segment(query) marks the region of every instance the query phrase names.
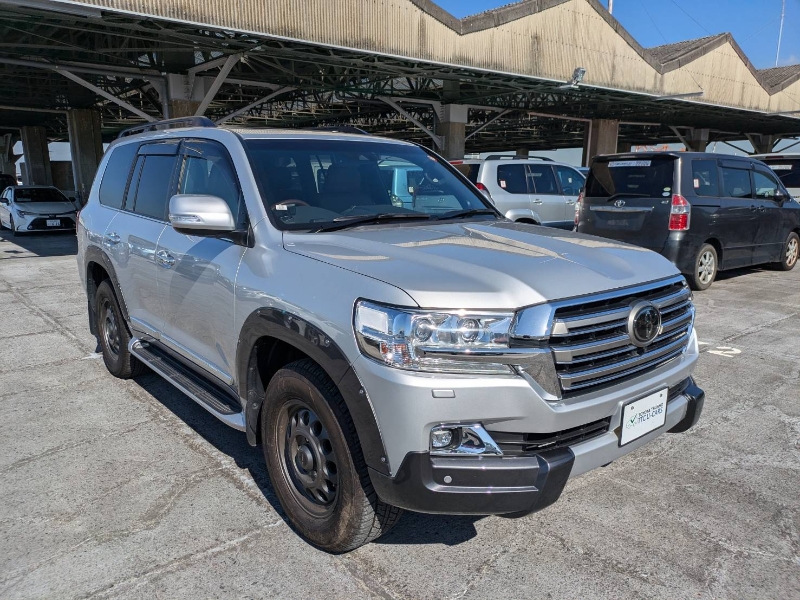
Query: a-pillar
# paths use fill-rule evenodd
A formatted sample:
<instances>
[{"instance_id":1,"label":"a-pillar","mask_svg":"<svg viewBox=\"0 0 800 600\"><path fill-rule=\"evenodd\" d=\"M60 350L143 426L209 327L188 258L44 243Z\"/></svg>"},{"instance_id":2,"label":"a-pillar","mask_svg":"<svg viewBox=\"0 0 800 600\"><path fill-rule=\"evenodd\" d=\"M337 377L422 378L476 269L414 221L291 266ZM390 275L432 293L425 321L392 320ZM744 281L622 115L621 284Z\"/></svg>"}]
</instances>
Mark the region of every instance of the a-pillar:
<instances>
[{"instance_id":1,"label":"a-pillar","mask_svg":"<svg viewBox=\"0 0 800 600\"><path fill-rule=\"evenodd\" d=\"M49 152L45 128L40 126L28 126L20 128L23 146L23 154L25 158L25 177L27 185L52 185L53 183Z\"/></svg>"},{"instance_id":2,"label":"a-pillar","mask_svg":"<svg viewBox=\"0 0 800 600\"><path fill-rule=\"evenodd\" d=\"M583 152L583 165L588 166L594 156L601 154L613 154L617 152L618 148L618 141L619 121L608 119L596 119L587 124Z\"/></svg>"},{"instance_id":3,"label":"a-pillar","mask_svg":"<svg viewBox=\"0 0 800 600\"><path fill-rule=\"evenodd\" d=\"M443 106L443 118L439 121L437 129L437 134L443 138L443 146L441 150L443 157L449 160L464 158L465 150L466 126L468 114L468 107L463 105L451 104Z\"/></svg>"},{"instance_id":4,"label":"a-pillar","mask_svg":"<svg viewBox=\"0 0 800 600\"><path fill-rule=\"evenodd\" d=\"M73 174L75 189L82 204L87 201L94 177L103 154L100 113L92 109L70 109L67 114L67 119Z\"/></svg>"}]
</instances>

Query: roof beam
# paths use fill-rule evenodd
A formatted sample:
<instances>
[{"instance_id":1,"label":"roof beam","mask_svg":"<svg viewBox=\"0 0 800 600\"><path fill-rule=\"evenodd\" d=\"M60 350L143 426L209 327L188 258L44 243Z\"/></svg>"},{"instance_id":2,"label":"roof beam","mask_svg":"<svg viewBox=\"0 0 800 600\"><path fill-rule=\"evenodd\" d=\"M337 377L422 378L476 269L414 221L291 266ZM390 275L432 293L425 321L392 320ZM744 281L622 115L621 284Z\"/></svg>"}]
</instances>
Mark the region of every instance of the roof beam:
<instances>
[{"instance_id":1,"label":"roof beam","mask_svg":"<svg viewBox=\"0 0 800 600\"><path fill-rule=\"evenodd\" d=\"M465 141L469 139L493 123L509 113L513 111L513 109L506 109L501 112L475 129L465 137Z\"/></svg>"},{"instance_id":2,"label":"roof beam","mask_svg":"<svg viewBox=\"0 0 800 600\"><path fill-rule=\"evenodd\" d=\"M424 132L432 139L437 148L441 149L444 144L444 140L443 136L436 135L426 126L422 122L418 120L405 110L391 98L383 96L379 96L378 99L386 103Z\"/></svg>"},{"instance_id":3,"label":"roof beam","mask_svg":"<svg viewBox=\"0 0 800 600\"><path fill-rule=\"evenodd\" d=\"M228 56L220 70L199 106L194 116L203 116L206 110L214 98L230 72L237 62L242 58L243 54L233 54Z\"/></svg>"},{"instance_id":4,"label":"roof beam","mask_svg":"<svg viewBox=\"0 0 800 600\"><path fill-rule=\"evenodd\" d=\"M157 119L138 109L127 102L102 89L94 85L71 72L64 69L53 69L58 73L77 83L116 104L126 109L149 122L155 122Z\"/></svg>"},{"instance_id":5,"label":"roof beam","mask_svg":"<svg viewBox=\"0 0 800 600\"><path fill-rule=\"evenodd\" d=\"M242 114L259 105L264 103L277 96L287 92L292 91L297 88L287 86L276 90L265 96L241 108L226 115L214 122L218 125L223 123Z\"/></svg>"}]
</instances>

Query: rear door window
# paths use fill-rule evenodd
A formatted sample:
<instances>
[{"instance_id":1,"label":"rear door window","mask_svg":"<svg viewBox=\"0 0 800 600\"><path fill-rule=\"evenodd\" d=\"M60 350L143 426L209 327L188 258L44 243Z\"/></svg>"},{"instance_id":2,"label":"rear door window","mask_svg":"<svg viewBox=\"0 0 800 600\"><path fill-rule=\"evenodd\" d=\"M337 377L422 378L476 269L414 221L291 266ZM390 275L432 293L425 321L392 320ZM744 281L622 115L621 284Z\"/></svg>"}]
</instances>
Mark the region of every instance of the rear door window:
<instances>
[{"instance_id":1,"label":"rear door window","mask_svg":"<svg viewBox=\"0 0 800 600\"><path fill-rule=\"evenodd\" d=\"M120 209L123 205L123 200L131 168L138 150L138 144L130 143L113 148L102 178L99 190L99 200L101 204L113 208Z\"/></svg>"},{"instance_id":2,"label":"rear door window","mask_svg":"<svg viewBox=\"0 0 800 600\"><path fill-rule=\"evenodd\" d=\"M753 171L753 179L755 194L756 198L765 199L774 199L780 187L780 186L773 176L765 172L759 171Z\"/></svg>"},{"instance_id":3,"label":"rear door window","mask_svg":"<svg viewBox=\"0 0 800 600\"><path fill-rule=\"evenodd\" d=\"M667 156L660 156L651 158L635 159L616 159L595 161L592 165L586 184L586 197L597 198L607 198L613 196L624 196L644 198L659 198L671 196L673 191L674 167L677 157Z\"/></svg>"},{"instance_id":4,"label":"rear door window","mask_svg":"<svg viewBox=\"0 0 800 600\"><path fill-rule=\"evenodd\" d=\"M167 220L167 208L172 180L172 175L176 161L176 155L148 155L143 157L144 161L140 175L133 209L135 213L163 221Z\"/></svg>"},{"instance_id":5,"label":"rear door window","mask_svg":"<svg viewBox=\"0 0 800 600\"><path fill-rule=\"evenodd\" d=\"M528 180L524 164L509 164L505 165L498 165L497 170L497 182L498 186L508 193L515 194L525 194L529 193L528 184Z\"/></svg>"},{"instance_id":6,"label":"rear door window","mask_svg":"<svg viewBox=\"0 0 800 600\"><path fill-rule=\"evenodd\" d=\"M697 196L712 197L719 197L719 177L717 161L713 159L701 159L697 160L692 160L692 184L694 192Z\"/></svg>"},{"instance_id":7,"label":"rear door window","mask_svg":"<svg viewBox=\"0 0 800 600\"><path fill-rule=\"evenodd\" d=\"M544 195L555 195L559 193L554 174L551 166L533 165L528 165L530 184L533 193Z\"/></svg>"},{"instance_id":8,"label":"rear door window","mask_svg":"<svg viewBox=\"0 0 800 600\"><path fill-rule=\"evenodd\" d=\"M722 178L722 188L724 197L737 198L752 198L752 193L750 175L749 170L726 167L722 167L720 170Z\"/></svg>"},{"instance_id":9,"label":"rear door window","mask_svg":"<svg viewBox=\"0 0 800 600\"><path fill-rule=\"evenodd\" d=\"M577 196L584 185L586 179L579 172L572 168L560 166L556 166L555 169L561 186L562 192L565 196Z\"/></svg>"}]
</instances>

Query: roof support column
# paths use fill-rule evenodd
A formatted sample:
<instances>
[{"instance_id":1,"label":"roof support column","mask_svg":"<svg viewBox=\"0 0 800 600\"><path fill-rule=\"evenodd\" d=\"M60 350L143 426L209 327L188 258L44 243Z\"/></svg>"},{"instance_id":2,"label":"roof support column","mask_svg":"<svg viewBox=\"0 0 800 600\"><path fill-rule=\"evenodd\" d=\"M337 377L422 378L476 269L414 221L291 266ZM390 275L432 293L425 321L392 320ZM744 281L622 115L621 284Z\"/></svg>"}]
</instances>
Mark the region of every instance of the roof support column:
<instances>
[{"instance_id":1,"label":"roof support column","mask_svg":"<svg viewBox=\"0 0 800 600\"><path fill-rule=\"evenodd\" d=\"M747 137L753 147L754 153L759 154L767 154L772 152L781 138L775 135L759 134L747 134Z\"/></svg>"},{"instance_id":2,"label":"roof support column","mask_svg":"<svg viewBox=\"0 0 800 600\"><path fill-rule=\"evenodd\" d=\"M453 104L443 105L442 117L437 124L437 132L443 139L441 151L444 158L450 160L463 158L465 153L466 125L468 118L468 106Z\"/></svg>"},{"instance_id":3,"label":"roof support column","mask_svg":"<svg viewBox=\"0 0 800 600\"><path fill-rule=\"evenodd\" d=\"M705 152L709 142L710 129L702 129L688 128L687 134L682 134L680 130L677 127L669 126L683 144L687 151L700 152Z\"/></svg>"},{"instance_id":4,"label":"roof support column","mask_svg":"<svg viewBox=\"0 0 800 600\"><path fill-rule=\"evenodd\" d=\"M29 185L53 185L53 180L48 145L45 128L41 126L27 126L21 128L21 132L23 147L23 154L25 158L25 183Z\"/></svg>"},{"instance_id":5,"label":"roof support column","mask_svg":"<svg viewBox=\"0 0 800 600\"><path fill-rule=\"evenodd\" d=\"M610 119L594 119L587 125L584 139L584 143L582 164L587 167L594 156L601 154L615 154L618 150L618 141L619 121Z\"/></svg>"},{"instance_id":6,"label":"roof support column","mask_svg":"<svg viewBox=\"0 0 800 600\"><path fill-rule=\"evenodd\" d=\"M17 140L15 135L9 133L4 135L0 139L0 173L16 176L16 171L15 158L13 152L13 147Z\"/></svg>"},{"instance_id":7,"label":"roof support column","mask_svg":"<svg viewBox=\"0 0 800 600\"><path fill-rule=\"evenodd\" d=\"M93 180L103 153L101 134L101 123L99 111L91 109L72 109L67 112L67 118L74 184L78 197L82 205L87 201Z\"/></svg>"},{"instance_id":8,"label":"roof support column","mask_svg":"<svg viewBox=\"0 0 800 600\"><path fill-rule=\"evenodd\" d=\"M197 82L193 82L191 76L180 74L171 74L166 74L166 92L167 98L165 104L169 114L164 116L167 118L180 118L194 116L200 106L204 93L197 97L198 93L203 90L202 78Z\"/></svg>"}]
</instances>

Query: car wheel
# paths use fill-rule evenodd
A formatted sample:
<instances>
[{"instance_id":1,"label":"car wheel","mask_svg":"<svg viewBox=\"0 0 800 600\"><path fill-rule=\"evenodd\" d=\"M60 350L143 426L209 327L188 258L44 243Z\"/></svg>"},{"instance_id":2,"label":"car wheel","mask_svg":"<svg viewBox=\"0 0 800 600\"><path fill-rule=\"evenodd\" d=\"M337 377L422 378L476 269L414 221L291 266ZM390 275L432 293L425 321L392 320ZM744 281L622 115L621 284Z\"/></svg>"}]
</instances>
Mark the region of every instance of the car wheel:
<instances>
[{"instance_id":1,"label":"car wheel","mask_svg":"<svg viewBox=\"0 0 800 600\"><path fill-rule=\"evenodd\" d=\"M373 489L353 424L341 395L334 383L316 363L307 359L292 363L277 372L267 387L260 423L264 454L271 482L283 509L295 529L312 544L331 552L347 552L375 539L390 529L402 514L402 510L382 502Z\"/></svg>"},{"instance_id":2,"label":"car wheel","mask_svg":"<svg viewBox=\"0 0 800 600\"><path fill-rule=\"evenodd\" d=\"M779 264L781 269L785 271L789 271L793 269L797 263L800 256L800 237L796 232L791 232L788 237L783 249L781 260Z\"/></svg>"},{"instance_id":3,"label":"car wheel","mask_svg":"<svg viewBox=\"0 0 800 600\"><path fill-rule=\"evenodd\" d=\"M99 284L96 295L96 321L98 334L104 362L109 372L116 377L123 379L127 379L141 375L146 371L146 366L130 354L128 347L131 337L127 329L113 289L107 280Z\"/></svg>"},{"instance_id":4,"label":"car wheel","mask_svg":"<svg viewBox=\"0 0 800 600\"><path fill-rule=\"evenodd\" d=\"M16 230L14 221L13 216L11 216L9 221L10 225L10 228L12 232L12 236L16 236L20 233Z\"/></svg>"},{"instance_id":5,"label":"car wheel","mask_svg":"<svg viewBox=\"0 0 800 600\"><path fill-rule=\"evenodd\" d=\"M718 257L715 248L709 244L704 244L700 249L696 257L693 274L688 279L692 289L700 291L708 289L714 281L718 270Z\"/></svg>"}]
</instances>

